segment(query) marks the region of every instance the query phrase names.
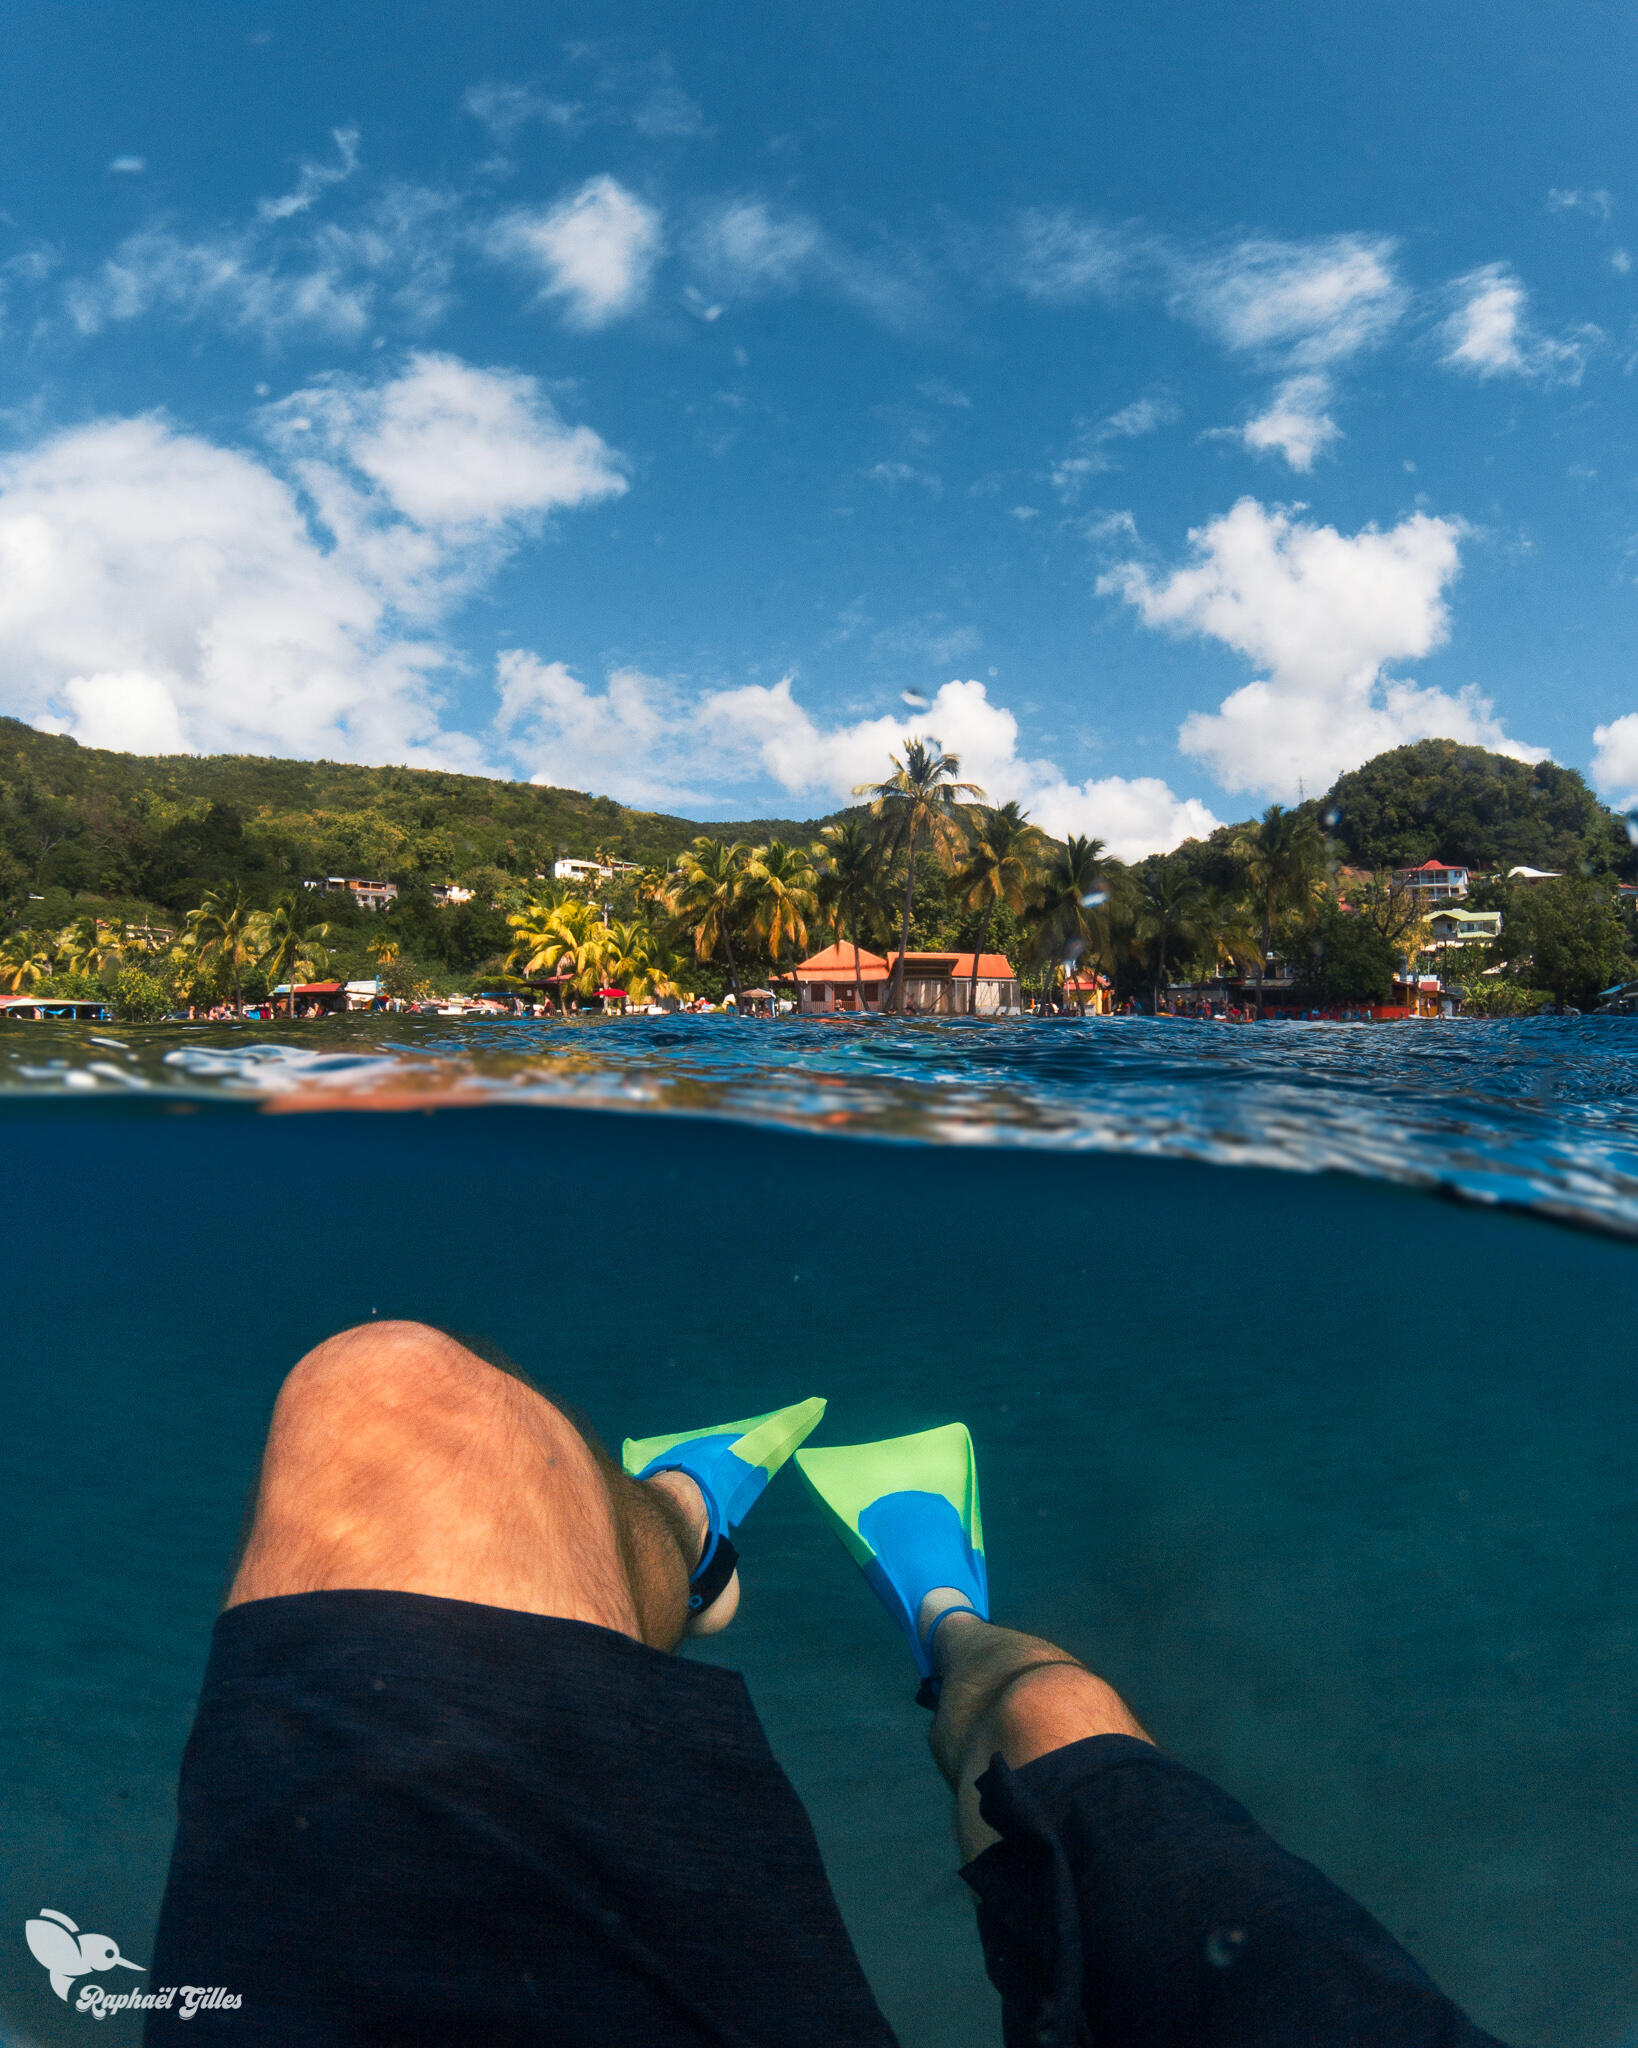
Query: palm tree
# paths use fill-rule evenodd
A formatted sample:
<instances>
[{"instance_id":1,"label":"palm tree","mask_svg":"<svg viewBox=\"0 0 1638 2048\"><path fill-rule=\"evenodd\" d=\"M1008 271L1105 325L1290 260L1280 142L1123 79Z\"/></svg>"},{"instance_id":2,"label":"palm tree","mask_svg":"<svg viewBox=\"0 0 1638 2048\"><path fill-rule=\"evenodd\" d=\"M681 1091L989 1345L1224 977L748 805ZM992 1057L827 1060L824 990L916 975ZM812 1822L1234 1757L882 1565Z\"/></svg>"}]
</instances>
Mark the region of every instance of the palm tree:
<instances>
[{"instance_id":1,"label":"palm tree","mask_svg":"<svg viewBox=\"0 0 1638 2048\"><path fill-rule=\"evenodd\" d=\"M271 987L288 982L292 987L299 979L316 979L328 965L327 951L318 941L329 936L331 926L322 922L304 930L301 921L302 905L293 893L285 893L270 910L253 914L251 944ZM369 950L376 954L379 941L371 941ZM292 995L291 1014L295 1007Z\"/></svg>"},{"instance_id":2,"label":"palm tree","mask_svg":"<svg viewBox=\"0 0 1638 2048\"><path fill-rule=\"evenodd\" d=\"M54 972L53 955L39 935L31 932L18 932L9 937L0 947L0 986L15 992L23 992L37 986Z\"/></svg>"},{"instance_id":3,"label":"palm tree","mask_svg":"<svg viewBox=\"0 0 1638 2048\"><path fill-rule=\"evenodd\" d=\"M627 923L617 922L607 927L607 950L603 961L610 979L626 990L632 1000L642 1000L652 995L671 996L678 994L681 964L665 937L645 921L640 919Z\"/></svg>"},{"instance_id":4,"label":"palm tree","mask_svg":"<svg viewBox=\"0 0 1638 2048\"><path fill-rule=\"evenodd\" d=\"M1207 908L1205 893L1200 884L1178 862L1158 861L1139 882L1133 934L1140 946L1153 946L1153 1007L1159 1015L1162 984L1167 978L1167 956L1175 943L1189 951L1199 943L1201 924Z\"/></svg>"},{"instance_id":5,"label":"palm tree","mask_svg":"<svg viewBox=\"0 0 1638 2048\"><path fill-rule=\"evenodd\" d=\"M554 894L532 896L521 910L511 913L506 921L517 935L506 964L526 976L534 974L563 975L577 994L589 996L606 983L606 966L612 947L610 927L598 917L595 905L581 898L558 900ZM565 1005L561 985L558 998L560 1011Z\"/></svg>"},{"instance_id":6,"label":"palm tree","mask_svg":"<svg viewBox=\"0 0 1638 2048\"><path fill-rule=\"evenodd\" d=\"M255 957L256 928L253 921L256 916L239 883L226 881L217 890L208 892L199 906L187 914L188 940L201 958L214 958L226 965L232 977L235 1010L242 1010L242 968Z\"/></svg>"},{"instance_id":7,"label":"palm tree","mask_svg":"<svg viewBox=\"0 0 1638 2048\"><path fill-rule=\"evenodd\" d=\"M890 853L905 852L906 874L900 937L890 1007L902 1015L906 954L909 938L919 840L925 836L934 855L946 869L953 866L966 841L959 809L962 801L983 802L985 792L976 785L959 781L959 758L944 751L937 740L908 736L903 742L904 758L889 756L894 773L877 785L857 785L853 794L871 796L871 815L879 822L884 848Z\"/></svg>"},{"instance_id":8,"label":"palm tree","mask_svg":"<svg viewBox=\"0 0 1638 2048\"><path fill-rule=\"evenodd\" d=\"M732 919L741 902L751 848L743 841L729 842L702 835L679 857L672 897L674 910L692 936L697 959L710 959L720 947L725 959L733 992L737 998L742 989L732 943Z\"/></svg>"},{"instance_id":9,"label":"palm tree","mask_svg":"<svg viewBox=\"0 0 1638 2048\"><path fill-rule=\"evenodd\" d=\"M113 926L86 913L58 934L56 951L60 967L67 972L96 975L106 966L123 964L126 943L123 922Z\"/></svg>"},{"instance_id":10,"label":"palm tree","mask_svg":"<svg viewBox=\"0 0 1638 2048\"><path fill-rule=\"evenodd\" d=\"M1210 980L1226 969L1256 961L1258 938L1253 911L1232 891L1205 887L1196 921L1197 935L1196 965L1202 980Z\"/></svg>"},{"instance_id":11,"label":"palm tree","mask_svg":"<svg viewBox=\"0 0 1638 2048\"><path fill-rule=\"evenodd\" d=\"M820 911L827 917L837 940L845 929L853 951L855 1001L858 1014L864 1014L865 1008L859 964L859 930L862 921L869 927L884 913L877 842L857 819L845 819L822 829L822 843L813 850L823 862L817 885Z\"/></svg>"},{"instance_id":12,"label":"palm tree","mask_svg":"<svg viewBox=\"0 0 1638 2048\"><path fill-rule=\"evenodd\" d=\"M973 813L974 837L954 884L969 909L983 913L974 953L969 995L969 1014L975 1016L979 960L985 949L994 912L1003 903L1019 916L1024 912L1033 880L1041 835L1015 801L1009 801L990 813Z\"/></svg>"},{"instance_id":13,"label":"palm tree","mask_svg":"<svg viewBox=\"0 0 1638 2048\"><path fill-rule=\"evenodd\" d=\"M1104 842L1097 838L1073 835L1061 846L1055 846L1040 877L1035 904L1037 922L1036 953L1047 963L1046 992L1048 1000L1060 961L1106 957L1109 949L1109 905L1113 863L1107 862ZM1085 1014L1085 990L1079 991L1079 1008Z\"/></svg>"},{"instance_id":14,"label":"palm tree","mask_svg":"<svg viewBox=\"0 0 1638 2048\"><path fill-rule=\"evenodd\" d=\"M1257 970L1258 1015L1265 1014L1264 982L1267 959L1272 949L1275 921L1284 913L1301 909L1312 901L1322 887L1326 856L1324 840L1311 812L1288 811L1276 803L1268 807L1259 823L1240 826L1231 843L1242 870L1249 896L1260 923L1262 941Z\"/></svg>"},{"instance_id":15,"label":"palm tree","mask_svg":"<svg viewBox=\"0 0 1638 2048\"><path fill-rule=\"evenodd\" d=\"M767 947L776 969L781 966L787 942L799 957L808 944L807 917L817 910L817 875L808 851L777 840L753 851L745 870L744 895L752 911L752 929Z\"/></svg>"}]
</instances>

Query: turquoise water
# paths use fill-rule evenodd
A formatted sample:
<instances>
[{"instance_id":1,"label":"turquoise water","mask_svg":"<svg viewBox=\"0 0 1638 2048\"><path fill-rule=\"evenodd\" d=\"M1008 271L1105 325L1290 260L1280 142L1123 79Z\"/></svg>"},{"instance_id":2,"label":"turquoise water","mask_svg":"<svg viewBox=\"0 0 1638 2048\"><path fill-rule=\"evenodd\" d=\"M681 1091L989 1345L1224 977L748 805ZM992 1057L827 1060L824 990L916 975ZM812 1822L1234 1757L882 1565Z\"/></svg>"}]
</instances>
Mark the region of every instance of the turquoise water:
<instances>
[{"instance_id":1,"label":"turquoise water","mask_svg":"<svg viewBox=\"0 0 1638 2048\"><path fill-rule=\"evenodd\" d=\"M0 1613L0 2025L27 2043L84 2039L21 1942L22 1919L49 1904L146 1960L168 1847L176 1763L273 1393L292 1359L329 1330L376 1314L419 1317L494 1339L617 1439L828 1394L830 1441L966 1418L978 1444L996 1611L1068 1643L1120 1686L1160 1741L1241 1795L1276 1834L1363 1898L1482 2022L1522 2048L1638 2040L1638 1518L1630 1300L1638 1266L1638 1030L1615 1021L1474 1028L1051 1026L844 1029L703 1023L410 1029L328 1025L247 1053L251 1032L7 1031L0 1050L6 1368L0 1376L0 1511L7 1564ZM907 1656L798 1487L781 1482L746 1531L742 1620L700 1653L744 1668L775 1746L810 1806L843 1907L880 1998L911 2048L998 2040ZM269 1116L262 1101L423 1105Z\"/></svg>"}]
</instances>

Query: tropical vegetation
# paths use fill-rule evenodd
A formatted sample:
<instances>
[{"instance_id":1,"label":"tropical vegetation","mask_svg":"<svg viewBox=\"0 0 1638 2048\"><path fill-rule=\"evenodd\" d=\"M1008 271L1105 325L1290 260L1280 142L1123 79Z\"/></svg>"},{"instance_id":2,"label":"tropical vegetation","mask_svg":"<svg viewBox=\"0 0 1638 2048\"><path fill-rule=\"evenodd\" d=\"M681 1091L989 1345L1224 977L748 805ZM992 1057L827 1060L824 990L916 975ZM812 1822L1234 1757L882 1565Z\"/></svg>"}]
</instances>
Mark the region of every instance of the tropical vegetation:
<instances>
[{"instance_id":1,"label":"tropical vegetation","mask_svg":"<svg viewBox=\"0 0 1638 2048\"><path fill-rule=\"evenodd\" d=\"M1484 873L1469 902L1502 911L1502 936L1442 957L1474 1013L1514 1014L1552 1002L1580 1007L1638 970L1631 913L1616 888L1638 865L1629 833L1572 772L1435 741L1393 751L1341 780L1325 798L1263 814L1151 859L1124 864L1096 837L1052 838L1017 802L993 803L934 739L908 734L854 807L828 820L702 827L563 792L415 771L232 759L140 761L0 721L0 991L99 994L130 1020L254 1004L288 983L377 976L383 992L408 1000L480 986L530 992L560 1010L661 998L720 998L778 984L805 955L828 943L855 962L868 952L897 956L887 1005L902 1006L905 952L939 950L979 955L1005 953L1036 1003L1074 1009L1110 1002L1163 1009L1208 983L1244 1004L1313 1007L1385 1003L1409 965L1431 963L1426 899L1393 871L1431 853ZM376 912L318 884L337 871L394 882L397 899ZM1509 879L1501 862L1559 865L1555 879ZM600 865L578 881L552 878L565 853Z\"/></svg>"}]
</instances>

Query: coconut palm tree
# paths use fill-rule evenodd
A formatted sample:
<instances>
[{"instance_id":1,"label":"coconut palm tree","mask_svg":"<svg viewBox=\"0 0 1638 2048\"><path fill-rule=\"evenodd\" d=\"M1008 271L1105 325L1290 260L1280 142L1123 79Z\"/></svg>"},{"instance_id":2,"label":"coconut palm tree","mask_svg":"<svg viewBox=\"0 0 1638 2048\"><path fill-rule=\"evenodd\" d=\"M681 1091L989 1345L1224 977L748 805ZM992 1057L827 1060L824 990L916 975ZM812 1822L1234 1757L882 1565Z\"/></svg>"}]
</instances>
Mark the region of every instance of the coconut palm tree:
<instances>
[{"instance_id":1,"label":"coconut palm tree","mask_svg":"<svg viewBox=\"0 0 1638 2048\"><path fill-rule=\"evenodd\" d=\"M301 921L304 907L293 893L285 893L269 911L253 913L251 943L257 963L263 970L270 986L318 978L328 966L327 951L319 941L329 936L331 926L323 922L304 928ZM372 941L369 950L375 954L378 942Z\"/></svg>"},{"instance_id":2,"label":"coconut palm tree","mask_svg":"<svg viewBox=\"0 0 1638 2048\"><path fill-rule=\"evenodd\" d=\"M753 851L745 869L744 897L751 911L752 930L767 948L776 970L781 968L787 943L800 959L808 943L807 917L816 913L818 876L807 850L775 840Z\"/></svg>"},{"instance_id":3,"label":"coconut palm tree","mask_svg":"<svg viewBox=\"0 0 1638 2048\"><path fill-rule=\"evenodd\" d=\"M0 944L0 987L19 993L36 987L54 972L55 962L47 944L36 932L16 932Z\"/></svg>"},{"instance_id":4,"label":"coconut palm tree","mask_svg":"<svg viewBox=\"0 0 1638 2048\"><path fill-rule=\"evenodd\" d=\"M1253 912L1235 892L1217 887L1202 890L1202 899L1196 921L1197 937L1196 969L1201 980L1209 980L1228 969L1256 962L1259 941Z\"/></svg>"},{"instance_id":5,"label":"coconut palm tree","mask_svg":"<svg viewBox=\"0 0 1638 2048\"><path fill-rule=\"evenodd\" d=\"M1137 882L1133 936L1140 949L1152 948L1152 989L1155 1014L1160 1010L1162 984L1168 979L1168 956L1175 945L1189 954L1200 942L1202 920L1207 910L1205 893L1198 881L1177 862L1159 861Z\"/></svg>"},{"instance_id":6,"label":"coconut palm tree","mask_svg":"<svg viewBox=\"0 0 1638 2048\"><path fill-rule=\"evenodd\" d=\"M653 996L671 997L680 993L681 964L666 937L647 921L640 919L626 923L616 922L607 927L607 951L603 960L609 979L626 990L631 999L641 1001Z\"/></svg>"},{"instance_id":7,"label":"coconut palm tree","mask_svg":"<svg viewBox=\"0 0 1638 2048\"><path fill-rule=\"evenodd\" d=\"M85 914L58 933L56 950L59 970L95 976L105 967L123 964L126 943L123 922L116 926Z\"/></svg>"},{"instance_id":8,"label":"coconut palm tree","mask_svg":"<svg viewBox=\"0 0 1638 2048\"><path fill-rule=\"evenodd\" d=\"M838 944L845 930L853 951L855 1003L859 1015L865 1010L859 964L859 934L861 923L870 928L885 915L877 841L857 819L846 819L824 828L814 854L821 862L817 887L818 904Z\"/></svg>"},{"instance_id":9,"label":"coconut palm tree","mask_svg":"<svg viewBox=\"0 0 1638 2048\"><path fill-rule=\"evenodd\" d=\"M1324 839L1311 812L1288 811L1278 804L1267 807L1260 821L1239 827L1230 842L1240 865L1249 899L1259 921L1262 941L1257 966L1258 1015L1265 1014L1264 979L1276 921L1283 914L1302 909L1315 899L1324 886L1326 855Z\"/></svg>"},{"instance_id":10,"label":"coconut palm tree","mask_svg":"<svg viewBox=\"0 0 1638 2048\"><path fill-rule=\"evenodd\" d=\"M885 852L905 855L906 875L899 946L889 1007L902 1014L905 972L919 844L924 838L940 865L951 868L966 844L960 808L963 802L983 802L985 792L975 784L960 781L959 757L945 752L937 740L908 736L903 742L904 758L889 756L893 773L882 783L858 785L853 794L871 797L870 813L877 821Z\"/></svg>"},{"instance_id":11,"label":"coconut palm tree","mask_svg":"<svg viewBox=\"0 0 1638 2048\"><path fill-rule=\"evenodd\" d=\"M1078 964L1087 955L1108 961L1110 930L1109 907L1116 864L1108 860L1103 840L1073 834L1063 845L1054 847L1040 875L1034 906L1036 925L1035 952L1046 964L1046 994L1049 1001L1060 961ZM1084 990L1079 993L1079 1008L1085 1014Z\"/></svg>"},{"instance_id":12,"label":"coconut palm tree","mask_svg":"<svg viewBox=\"0 0 1638 2048\"><path fill-rule=\"evenodd\" d=\"M242 969L256 957L256 914L237 881L225 881L217 890L208 892L198 907L187 914L187 940L202 959L215 959L227 968L232 982L234 1010L242 1010Z\"/></svg>"},{"instance_id":13,"label":"coconut palm tree","mask_svg":"<svg viewBox=\"0 0 1638 2048\"><path fill-rule=\"evenodd\" d=\"M980 958L985 949L994 912L1003 903L1017 915L1024 913L1033 881L1042 836L1015 801L1009 801L993 811L970 813L973 836L966 858L955 878L955 886L969 910L982 912L974 954L969 996L969 1014L976 1015L977 984Z\"/></svg>"},{"instance_id":14,"label":"coconut palm tree","mask_svg":"<svg viewBox=\"0 0 1638 2048\"><path fill-rule=\"evenodd\" d=\"M588 997L607 982L606 965L611 949L610 929L597 914L596 906L581 897L557 900L554 894L532 896L521 910L509 914L507 922L517 935L508 958L508 969L527 974L564 975L575 992ZM564 1006L564 992L560 986L558 998L560 1011Z\"/></svg>"},{"instance_id":15,"label":"coconut palm tree","mask_svg":"<svg viewBox=\"0 0 1638 2048\"><path fill-rule=\"evenodd\" d=\"M671 899L675 913L692 936L696 958L708 960L721 948L736 999L742 989L733 948L732 924L742 902L751 850L746 842L720 840L702 834L679 858Z\"/></svg>"}]
</instances>

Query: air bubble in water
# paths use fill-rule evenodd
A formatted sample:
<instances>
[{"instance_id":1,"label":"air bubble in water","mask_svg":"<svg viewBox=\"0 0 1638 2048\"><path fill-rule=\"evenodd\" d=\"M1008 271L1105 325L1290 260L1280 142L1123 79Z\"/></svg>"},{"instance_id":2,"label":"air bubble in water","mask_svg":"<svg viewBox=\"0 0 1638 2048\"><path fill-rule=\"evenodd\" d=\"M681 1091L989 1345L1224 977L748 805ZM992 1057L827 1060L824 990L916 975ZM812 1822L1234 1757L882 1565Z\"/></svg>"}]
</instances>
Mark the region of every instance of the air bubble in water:
<instances>
[{"instance_id":1,"label":"air bubble in water","mask_svg":"<svg viewBox=\"0 0 1638 2048\"><path fill-rule=\"evenodd\" d=\"M1341 811L1334 806L1328 808L1322 815L1322 822L1328 830L1334 830L1341 822Z\"/></svg>"},{"instance_id":2,"label":"air bubble in water","mask_svg":"<svg viewBox=\"0 0 1638 2048\"><path fill-rule=\"evenodd\" d=\"M1207 1961L1213 1968L1224 1969L1233 1965L1242 1953L1246 1939L1245 1931L1239 1927L1213 1928L1206 1937L1205 1950Z\"/></svg>"},{"instance_id":3,"label":"air bubble in water","mask_svg":"<svg viewBox=\"0 0 1638 2048\"><path fill-rule=\"evenodd\" d=\"M1082 894L1079 900L1082 907L1089 909L1099 907L1108 901L1108 890L1099 888Z\"/></svg>"},{"instance_id":4,"label":"air bubble in water","mask_svg":"<svg viewBox=\"0 0 1638 2048\"><path fill-rule=\"evenodd\" d=\"M929 706L929 700L922 692L911 689L906 689L901 692L901 701L908 707L914 710L926 710Z\"/></svg>"},{"instance_id":5,"label":"air bubble in water","mask_svg":"<svg viewBox=\"0 0 1638 2048\"><path fill-rule=\"evenodd\" d=\"M1074 939L1067 943L1064 955L1064 965L1073 967L1085 950L1085 941Z\"/></svg>"},{"instance_id":6,"label":"air bubble in water","mask_svg":"<svg viewBox=\"0 0 1638 2048\"><path fill-rule=\"evenodd\" d=\"M1638 810L1633 810L1626 814L1624 821L1629 841L1633 846L1638 846Z\"/></svg>"}]
</instances>

